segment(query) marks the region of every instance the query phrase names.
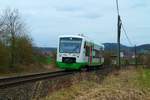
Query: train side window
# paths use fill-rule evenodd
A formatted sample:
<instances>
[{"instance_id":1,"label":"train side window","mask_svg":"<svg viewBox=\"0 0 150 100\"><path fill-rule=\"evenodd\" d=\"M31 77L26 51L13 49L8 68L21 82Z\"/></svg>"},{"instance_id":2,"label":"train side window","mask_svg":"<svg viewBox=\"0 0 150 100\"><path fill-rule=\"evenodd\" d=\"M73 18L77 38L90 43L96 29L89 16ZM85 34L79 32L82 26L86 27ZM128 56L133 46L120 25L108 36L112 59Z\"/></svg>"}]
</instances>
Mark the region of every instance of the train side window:
<instances>
[{"instance_id":1,"label":"train side window","mask_svg":"<svg viewBox=\"0 0 150 100\"><path fill-rule=\"evenodd\" d=\"M92 52L92 56L95 57L96 57L96 51L94 49Z\"/></svg>"},{"instance_id":2,"label":"train side window","mask_svg":"<svg viewBox=\"0 0 150 100\"><path fill-rule=\"evenodd\" d=\"M95 50L96 54L95 57L98 58L100 57L100 51L99 50Z\"/></svg>"}]
</instances>

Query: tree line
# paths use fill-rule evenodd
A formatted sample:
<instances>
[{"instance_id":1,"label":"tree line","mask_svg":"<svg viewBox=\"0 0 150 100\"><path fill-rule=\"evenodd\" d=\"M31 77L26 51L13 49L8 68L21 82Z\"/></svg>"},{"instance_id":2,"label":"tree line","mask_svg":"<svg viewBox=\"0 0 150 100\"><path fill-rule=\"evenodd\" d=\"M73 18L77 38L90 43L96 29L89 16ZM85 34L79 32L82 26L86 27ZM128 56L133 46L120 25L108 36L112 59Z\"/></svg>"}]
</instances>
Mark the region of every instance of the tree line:
<instances>
[{"instance_id":1,"label":"tree line","mask_svg":"<svg viewBox=\"0 0 150 100\"><path fill-rule=\"evenodd\" d=\"M26 65L32 63L33 54L33 50L32 46L33 46L32 40L28 34L28 30L25 23L22 19L18 10L16 9L9 9L9 8L2 11L1 10L0 17L0 67L14 67L20 64L22 64Z\"/></svg>"}]
</instances>

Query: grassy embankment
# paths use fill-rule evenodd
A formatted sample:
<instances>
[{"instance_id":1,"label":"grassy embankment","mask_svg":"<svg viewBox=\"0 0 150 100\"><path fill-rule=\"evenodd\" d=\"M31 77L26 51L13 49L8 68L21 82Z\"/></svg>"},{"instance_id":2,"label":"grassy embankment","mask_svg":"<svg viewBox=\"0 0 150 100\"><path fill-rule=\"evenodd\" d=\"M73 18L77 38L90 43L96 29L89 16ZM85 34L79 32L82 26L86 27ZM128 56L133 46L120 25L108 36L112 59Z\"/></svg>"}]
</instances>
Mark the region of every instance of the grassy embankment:
<instances>
[{"instance_id":1,"label":"grassy embankment","mask_svg":"<svg viewBox=\"0 0 150 100\"><path fill-rule=\"evenodd\" d=\"M138 68L139 69L135 69L125 70L119 71L119 74L113 73L107 76L106 77L101 84L99 84L93 81L83 81L79 83L65 89L63 89L57 92L55 92L49 96L48 96L42 100L70 100L74 99L79 100L150 100L150 69L146 69Z\"/></svg>"},{"instance_id":2,"label":"grassy embankment","mask_svg":"<svg viewBox=\"0 0 150 100\"><path fill-rule=\"evenodd\" d=\"M37 56L33 58L34 62L33 64L23 65L19 65L12 67L14 68L7 66L0 66L0 77L10 76L21 75L27 74L30 73L35 73L49 71L53 71L57 70L55 69L56 65L55 67L55 61L49 57L39 56Z\"/></svg>"}]
</instances>

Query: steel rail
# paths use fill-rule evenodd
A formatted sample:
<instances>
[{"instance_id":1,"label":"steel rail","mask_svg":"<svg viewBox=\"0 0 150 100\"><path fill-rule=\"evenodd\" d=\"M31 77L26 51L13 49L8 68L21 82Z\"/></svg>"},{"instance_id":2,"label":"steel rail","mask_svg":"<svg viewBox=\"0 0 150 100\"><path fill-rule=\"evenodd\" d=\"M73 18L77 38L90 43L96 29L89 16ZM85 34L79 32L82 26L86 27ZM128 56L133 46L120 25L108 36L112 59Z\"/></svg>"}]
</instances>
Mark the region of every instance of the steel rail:
<instances>
[{"instance_id":1,"label":"steel rail","mask_svg":"<svg viewBox=\"0 0 150 100\"><path fill-rule=\"evenodd\" d=\"M51 74L60 73L65 72L67 71L57 71L53 72L45 72L32 74L23 75L10 77L0 78L0 82L2 82L10 80L18 79L31 77L44 75Z\"/></svg>"},{"instance_id":2,"label":"steel rail","mask_svg":"<svg viewBox=\"0 0 150 100\"><path fill-rule=\"evenodd\" d=\"M27 75L21 76L12 77L2 78L0 80L0 89L7 88L8 87L20 85L28 82L33 82L42 80L52 78L64 76L69 75L74 73L76 71L58 71L54 72L50 72L40 73Z\"/></svg>"},{"instance_id":3,"label":"steel rail","mask_svg":"<svg viewBox=\"0 0 150 100\"><path fill-rule=\"evenodd\" d=\"M0 78L0 89L8 88L9 87L21 85L25 83L38 81L46 79L51 79L53 78L65 76L73 74L77 72L84 72L82 71L73 70L71 71L72 70L68 71L64 71L63 69L63 71L47 72L33 74L18 76L8 77L4 78ZM97 70L105 71L103 70L107 68L106 66L106 68L101 66L102 67L98 67L95 69L96 68L92 69L90 69L86 72L91 72Z\"/></svg>"}]
</instances>

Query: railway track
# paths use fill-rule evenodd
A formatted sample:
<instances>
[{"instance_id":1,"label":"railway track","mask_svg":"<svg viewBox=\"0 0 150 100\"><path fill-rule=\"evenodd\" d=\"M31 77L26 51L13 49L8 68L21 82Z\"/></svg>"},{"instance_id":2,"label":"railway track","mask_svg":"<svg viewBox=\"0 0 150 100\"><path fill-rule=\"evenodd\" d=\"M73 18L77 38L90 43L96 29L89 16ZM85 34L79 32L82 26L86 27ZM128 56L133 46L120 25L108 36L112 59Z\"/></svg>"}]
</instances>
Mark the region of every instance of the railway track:
<instances>
[{"instance_id":1,"label":"railway track","mask_svg":"<svg viewBox=\"0 0 150 100\"><path fill-rule=\"evenodd\" d=\"M10 77L4 78L0 78L0 89L3 89L8 87L15 86L29 82L33 82L41 80L53 78L58 77L69 75L74 73L76 71L58 71L54 72L49 72L41 73L26 75L22 76Z\"/></svg>"},{"instance_id":2,"label":"railway track","mask_svg":"<svg viewBox=\"0 0 150 100\"><path fill-rule=\"evenodd\" d=\"M33 82L42 80L46 79L57 78L55 77L60 77L73 74L79 72L79 73L84 71L78 71L72 70L74 71L63 71L49 72L40 73L27 75L13 77L1 78L0 79L0 89L2 89L10 87L16 86L29 82ZM108 67L100 67L97 69L98 68L94 69L91 69L86 72L91 72L97 70L101 71L102 73L104 70L105 69Z\"/></svg>"}]
</instances>

